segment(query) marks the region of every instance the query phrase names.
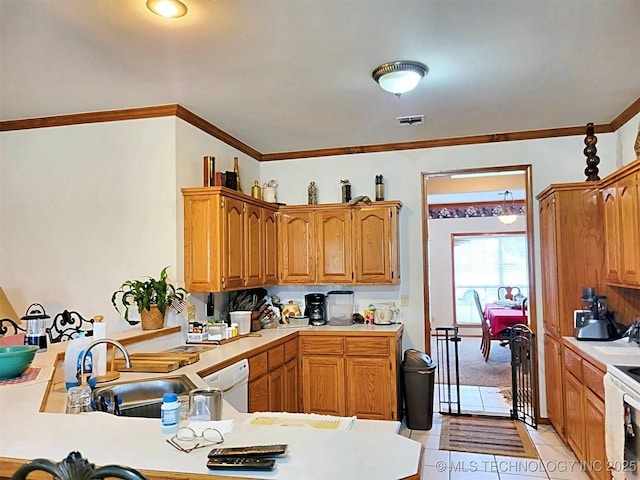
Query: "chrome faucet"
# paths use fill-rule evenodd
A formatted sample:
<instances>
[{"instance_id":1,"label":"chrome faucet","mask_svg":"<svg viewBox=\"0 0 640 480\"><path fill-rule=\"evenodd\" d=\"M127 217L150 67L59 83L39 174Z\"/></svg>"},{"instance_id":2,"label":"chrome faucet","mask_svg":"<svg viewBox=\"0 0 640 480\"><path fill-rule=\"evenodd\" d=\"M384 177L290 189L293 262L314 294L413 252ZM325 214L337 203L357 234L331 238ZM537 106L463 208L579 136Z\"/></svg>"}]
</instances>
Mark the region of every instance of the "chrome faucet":
<instances>
[{"instance_id":1,"label":"chrome faucet","mask_svg":"<svg viewBox=\"0 0 640 480\"><path fill-rule=\"evenodd\" d=\"M85 382L85 374L84 370L85 366L85 360L89 351L95 346L104 343L112 344L120 350L124 356L126 368L131 368L131 362L129 354L125 348L120 342L106 338L96 340L88 345L81 358L80 377L80 385L83 385Z\"/></svg>"}]
</instances>

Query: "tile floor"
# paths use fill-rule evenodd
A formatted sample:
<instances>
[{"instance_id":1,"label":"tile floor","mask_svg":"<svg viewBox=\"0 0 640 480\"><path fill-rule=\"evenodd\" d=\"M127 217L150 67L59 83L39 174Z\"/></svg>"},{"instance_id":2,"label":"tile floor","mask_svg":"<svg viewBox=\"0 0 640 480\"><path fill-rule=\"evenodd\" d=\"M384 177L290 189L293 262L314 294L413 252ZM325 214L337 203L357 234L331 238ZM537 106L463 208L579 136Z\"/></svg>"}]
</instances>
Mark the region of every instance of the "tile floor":
<instances>
[{"instance_id":1,"label":"tile floor","mask_svg":"<svg viewBox=\"0 0 640 480\"><path fill-rule=\"evenodd\" d=\"M588 475L581 470L581 465L568 447L566 447L550 425L539 425L538 429L528 428L529 434L538 452L539 459L522 458L439 450L440 435L443 417L439 412L437 389L435 394L433 426L430 430L409 430L404 422L400 433L425 445L424 463L422 479L429 480L463 480L470 479L477 480L558 479L589 480ZM463 413L469 411L508 415L509 407L497 388L461 386L460 400Z\"/></svg>"}]
</instances>

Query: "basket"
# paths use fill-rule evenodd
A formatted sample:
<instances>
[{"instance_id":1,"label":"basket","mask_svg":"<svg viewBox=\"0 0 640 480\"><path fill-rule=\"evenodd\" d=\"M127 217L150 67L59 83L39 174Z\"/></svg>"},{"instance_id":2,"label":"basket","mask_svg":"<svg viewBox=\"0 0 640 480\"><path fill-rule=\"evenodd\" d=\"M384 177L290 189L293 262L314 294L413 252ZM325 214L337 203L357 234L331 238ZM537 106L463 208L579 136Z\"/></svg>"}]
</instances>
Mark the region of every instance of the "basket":
<instances>
[{"instance_id":1,"label":"basket","mask_svg":"<svg viewBox=\"0 0 640 480\"><path fill-rule=\"evenodd\" d=\"M150 310L143 309L140 313L141 313L141 326L143 330L150 330L159 329L164 327L164 315L160 311L156 305L151 305Z\"/></svg>"}]
</instances>

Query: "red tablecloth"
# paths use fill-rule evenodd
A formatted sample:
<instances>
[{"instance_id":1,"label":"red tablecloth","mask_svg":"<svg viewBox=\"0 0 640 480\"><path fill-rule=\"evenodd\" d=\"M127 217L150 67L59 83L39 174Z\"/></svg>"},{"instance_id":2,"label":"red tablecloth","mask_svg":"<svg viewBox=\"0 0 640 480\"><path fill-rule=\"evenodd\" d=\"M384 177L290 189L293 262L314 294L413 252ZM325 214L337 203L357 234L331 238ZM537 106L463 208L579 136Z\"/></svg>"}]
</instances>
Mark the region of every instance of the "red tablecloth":
<instances>
[{"instance_id":1,"label":"red tablecloth","mask_svg":"<svg viewBox=\"0 0 640 480\"><path fill-rule=\"evenodd\" d=\"M489 303L485 305L484 316L489 322L491 335L494 336L513 325L518 324L528 324L528 319L521 309L516 309L500 307L493 303Z\"/></svg>"}]
</instances>

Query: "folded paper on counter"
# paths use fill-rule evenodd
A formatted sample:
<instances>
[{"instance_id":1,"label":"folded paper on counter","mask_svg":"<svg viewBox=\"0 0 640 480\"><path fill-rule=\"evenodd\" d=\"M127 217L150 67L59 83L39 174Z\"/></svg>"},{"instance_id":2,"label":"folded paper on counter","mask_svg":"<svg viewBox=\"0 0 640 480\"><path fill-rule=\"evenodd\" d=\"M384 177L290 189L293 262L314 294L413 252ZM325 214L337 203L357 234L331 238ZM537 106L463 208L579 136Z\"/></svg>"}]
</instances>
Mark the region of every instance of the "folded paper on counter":
<instances>
[{"instance_id":1,"label":"folded paper on counter","mask_svg":"<svg viewBox=\"0 0 640 480\"><path fill-rule=\"evenodd\" d=\"M342 417L314 414L275 412L256 412L243 423L254 425L283 426L337 430L350 430L357 417Z\"/></svg>"}]
</instances>

